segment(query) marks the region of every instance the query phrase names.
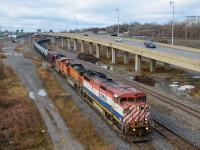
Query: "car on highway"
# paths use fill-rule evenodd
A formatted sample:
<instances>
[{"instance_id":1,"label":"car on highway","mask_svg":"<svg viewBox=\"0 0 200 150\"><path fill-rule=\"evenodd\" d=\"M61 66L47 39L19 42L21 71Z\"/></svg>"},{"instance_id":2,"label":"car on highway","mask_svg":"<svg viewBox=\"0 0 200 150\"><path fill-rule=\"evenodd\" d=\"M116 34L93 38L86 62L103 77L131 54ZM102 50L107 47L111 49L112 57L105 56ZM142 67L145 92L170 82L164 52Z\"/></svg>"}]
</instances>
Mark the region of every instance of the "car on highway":
<instances>
[{"instance_id":1,"label":"car on highway","mask_svg":"<svg viewBox=\"0 0 200 150\"><path fill-rule=\"evenodd\" d=\"M124 41L120 38L115 38L115 41L117 42L121 42Z\"/></svg>"},{"instance_id":2,"label":"car on highway","mask_svg":"<svg viewBox=\"0 0 200 150\"><path fill-rule=\"evenodd\" d=\"M87 33L81 33L81 35L85 36L89 36L88 35Z\"/></svg>"},{"instance_id":3,"label":"car on highway","mask_svg":"<svg viewBox=\"0 0 200 150\"><path fill-rule=\"evenodd\" d=\"M144 45L148 48L156 48L156 46L154 42L148 40L144 42Z\"/></svg>"}]
</instances>

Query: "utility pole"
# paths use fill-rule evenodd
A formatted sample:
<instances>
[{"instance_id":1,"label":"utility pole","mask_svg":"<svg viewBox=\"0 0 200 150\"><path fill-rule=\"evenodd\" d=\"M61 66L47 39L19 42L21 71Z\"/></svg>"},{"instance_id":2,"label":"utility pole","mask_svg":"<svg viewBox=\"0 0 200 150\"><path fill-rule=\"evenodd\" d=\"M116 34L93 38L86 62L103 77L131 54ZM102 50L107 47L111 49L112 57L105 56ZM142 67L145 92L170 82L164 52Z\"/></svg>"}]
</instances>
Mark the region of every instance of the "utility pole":
<instances>
[{"instance_id":1,"label":"utility pole","mask_svg":"<svg viewBox=\"0 0 200 150\"><path fill-rule=\"evenodd\" d=\"M173 5L173 14L172 27L172 46L174 43L174 1L170 1L170 5Z\"/></svg>"},{"instance_id":2,"label":"utility pole","mask_svg":"<svg viewBox=\"0 0 200 150\"><path fill-rule=\"evenodd\" d=\"M187 46L187 27L188 29L187 24L187 19L185 22L186 33L185 34L185 46Z\"/></svg>"},{"instance_id":3,"label":"utility pole","mask_svg":"<svg viewBox=\"0 0 200 150\"><path fill-rule=\"evenodd\" d=\"M119 9L116 8L116 10L118 13L118 31L117 35L119 38Z\"/></svg>"},{"instance_id":4,"label":"utility pole","mask_svg":"<svg viewBox=\"0 0 200 150\"><path fill-rule=\"evenodd\" d=\"M67 31L67 18L66 20L66 33Z\"/></svg>"},{"instance_id":5,"label":"utility pole","mask_svg":"<svg viewBox=\"0 0 200 150\"><path fill-rule=\"evenodd\" d=\"M74 17L76 26L76 35L77 33L77 17Z\"/></svg>"}]
</instances>

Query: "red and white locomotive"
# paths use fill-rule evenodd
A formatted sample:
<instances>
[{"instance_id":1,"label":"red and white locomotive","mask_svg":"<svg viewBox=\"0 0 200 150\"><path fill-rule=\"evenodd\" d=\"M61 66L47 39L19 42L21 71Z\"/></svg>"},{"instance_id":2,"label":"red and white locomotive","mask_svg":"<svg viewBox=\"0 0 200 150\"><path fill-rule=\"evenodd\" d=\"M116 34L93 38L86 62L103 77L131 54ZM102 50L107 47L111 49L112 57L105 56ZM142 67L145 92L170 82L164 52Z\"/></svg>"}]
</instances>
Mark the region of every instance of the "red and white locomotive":
<instances>
[{"instance_id":1,"label":"red and white locomotive","mask_svg":"<svg viewBox=\"0 0 200 150\"><path fill-rule=\"evenodd\" d=\"M136 137L140 137L147 134L152 128L152 122L151 122L149 106L146 102L146 95L142 92L134 88L125 85L108 78L103 74L94 71L84 72L83 76L84 80L83 81L83 87L82 85L83 94L87 96L88 98L93 100L93 102L97 104L97 109L104 114L108 119L113 121L113 122L123 133L127 135L131 135Z\"/></svg>"}]
</instances>

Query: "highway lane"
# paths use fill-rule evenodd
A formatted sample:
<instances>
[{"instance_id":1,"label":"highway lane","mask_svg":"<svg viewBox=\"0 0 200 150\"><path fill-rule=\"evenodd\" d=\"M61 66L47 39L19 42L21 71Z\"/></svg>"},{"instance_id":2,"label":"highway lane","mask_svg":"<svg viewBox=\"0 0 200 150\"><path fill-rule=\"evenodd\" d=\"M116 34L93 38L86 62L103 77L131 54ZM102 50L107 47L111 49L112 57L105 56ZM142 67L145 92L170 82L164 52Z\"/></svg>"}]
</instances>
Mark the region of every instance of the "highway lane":
<instances>
[{"instance_id":1,"label":"highway lane","mask_svg":"<svg viewBox=\"0 0 200 150\"><path fill-rule=\"evenodd\" d=\"M157 48L146 48L152 51L160 51L173 54L182 56L196 59L200 59L200 50L199 48L199 53L195 52L188 51L177 49L171 48L160 46L157 45ZM142 40L141 44L140 42L131 41L131 39L129 40L124 40L122 43L134 46L136 46L144 48L145 47ZM115 41L115 37L104 36L96 35L89 35L89 37L93 37L94 38L106 40L111 41Z\"/></svg>"}]
</instances>

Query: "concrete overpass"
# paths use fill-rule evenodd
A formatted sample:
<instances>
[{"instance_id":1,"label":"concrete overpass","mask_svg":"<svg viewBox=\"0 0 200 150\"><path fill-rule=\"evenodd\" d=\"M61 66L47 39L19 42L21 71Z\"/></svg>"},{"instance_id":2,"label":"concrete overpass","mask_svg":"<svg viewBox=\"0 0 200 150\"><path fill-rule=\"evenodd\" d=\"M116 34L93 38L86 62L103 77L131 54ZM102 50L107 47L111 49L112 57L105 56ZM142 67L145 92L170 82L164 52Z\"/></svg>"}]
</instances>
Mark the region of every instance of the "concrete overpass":
<instances>
[{"instance_id":1,"label":"concrete overpass","mask_svg":"<svg viewBox=\"0 0 200 150\"><path fill-rule=\"evenodd\" d=\"M189 47L174 46L165 44L157 43L157 48L155 49L144 48L143 41L132 39L125 39L124 42L115 42L113 37L89 35L90 36L83 36L78 34L64 33L43 33L39 36L44 36L51 37L51 41L54 42L56 36L57 37L61 37L62 41L62 47L64 47L66 43L68 47L69 50L71 47L71 41L73 41L74 47L74 51L78 50L77 49L77 41L79 40L81 44L81 52L84 52L84 43L87 42L89 43L89 51L91 54L93 53L92 44L96 44L96 57L100 59L100 55L101 45L103 45L107 47L107 58L112 58L112 63L116 65L117 61L116 55L119 50L124 52L124 63L128 65L129 59L129 55L130 53L135 54L135 71L140 71L141 69L141 59L142 57L146 57L150 59L150 71L152 72L156 70L156 61L159 61L164 63L165 69L169 69L170 68L170 64L174 65L188 69L200 72L200 49L188 48Z\"/></svg>"}]
</instances>

